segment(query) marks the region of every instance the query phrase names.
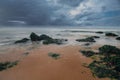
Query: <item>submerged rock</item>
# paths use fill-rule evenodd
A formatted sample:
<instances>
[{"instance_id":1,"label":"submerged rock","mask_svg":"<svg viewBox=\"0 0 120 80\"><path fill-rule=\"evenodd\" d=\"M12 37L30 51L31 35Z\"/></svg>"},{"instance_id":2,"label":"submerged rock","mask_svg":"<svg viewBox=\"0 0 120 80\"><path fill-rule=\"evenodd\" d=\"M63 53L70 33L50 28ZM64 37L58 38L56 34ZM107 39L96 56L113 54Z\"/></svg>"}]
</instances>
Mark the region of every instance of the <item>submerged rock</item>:
<instances>
[{"instance_id":1,"label":"submerged rock","mask_svg":"<svg viewBox=\"0 0 120 80\"><path fill-rule=\"evenodd\" d=\"M20 43L24 43L29 41L29 39L27 38L23 38L23 39L16 41L15 40L15 44Z\"/></svg>"},{"instance_id":2,"label":"submerged rock","mask_svg":"<svg viewBox=\"0 0 120 80\"><path fill-rule=\"evenodd\" d=\"M78 39L75 41L82 42L96 42L93 37L87 37L89 38L82 39Z\"/></svg>"},{"instance_id":3,"label":"submerged rock","mask_svg":"<svg viewBox=\"0 0 120 80\"><path fill-rule=\"evenodd\" d=\"M39 36L33 32L30 34L30 37L31 41L40 41L41 40Z\"/></svg>"},{"instance_id":4,"label":"submerged rock","mask_svg":"<svg viewBox=\"0 0 120 80\"><path fill-rule=\"evenodd\" d=\"M107 33L104 35L113 37L118 36L117 34L113 33Z\"/></svg>"},{"instance_id":5,"label":"submerged rock","mask_svg":"<svg viewBox=\"0 0 120 80\"><path fill-rule=\"evenodd\" d=\"M116 40L120 40L120 37L117 37Z\"/></svg>"}]
</instances>

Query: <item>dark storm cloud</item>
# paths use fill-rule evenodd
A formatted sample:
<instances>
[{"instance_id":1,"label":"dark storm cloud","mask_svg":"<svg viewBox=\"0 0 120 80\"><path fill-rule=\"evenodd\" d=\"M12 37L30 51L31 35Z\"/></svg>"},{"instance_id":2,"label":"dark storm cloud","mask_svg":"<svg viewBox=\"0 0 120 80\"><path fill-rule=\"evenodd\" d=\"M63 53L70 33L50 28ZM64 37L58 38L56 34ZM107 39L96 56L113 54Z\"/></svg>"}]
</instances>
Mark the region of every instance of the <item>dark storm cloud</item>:
<instances>
[{"instance_id":1,"label":"dark storm cloud","mask_svg":"<svg viewBox=\"0 0 120 80\"><path fill-rule=\"evenodd\" d=\"M82 1L86 1L84 0L59 0L60 3L66 5L72 6L75 7L79 5Z\"/></svg>"},{"instance_id":2,"label":"dark storm cloud","mask_svg":"<svg viewBox=\"0 0 120 80\"><path fill-rule=\"evenodd\" d=\"M120 25L119 20L120 14L120 0L0 0L0 24L5 25L7 24L8 25L12 23L18 24L33 25L100 25L98 24L105 25L105 24L109 25L113 24Z\"/></svg>"},{"instance_id":3,"label":"dark storm cloud","mask_svg":"<svg viewBox=\"0 0 120 80\"><path fill-rule=\"evenodd\" d=\"M19 20L17 21L21 20L26 22L31 25L31 24L33 25L48 24L52 13L52 8L48 6L47 2L44 0L0 0L0 14L1 22L6 24L8 22L6 21L15 20Z\"/></svg>"}]
</instances>

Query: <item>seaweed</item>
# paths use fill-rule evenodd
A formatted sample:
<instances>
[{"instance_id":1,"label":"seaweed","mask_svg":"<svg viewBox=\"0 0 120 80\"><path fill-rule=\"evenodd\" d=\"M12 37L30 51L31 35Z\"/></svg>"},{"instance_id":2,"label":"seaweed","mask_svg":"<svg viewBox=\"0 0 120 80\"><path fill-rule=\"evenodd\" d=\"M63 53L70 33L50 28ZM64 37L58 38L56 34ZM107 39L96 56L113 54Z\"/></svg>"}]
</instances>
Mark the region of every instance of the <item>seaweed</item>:
<instances>
[{"instance_id":1,"label":"seaweed","mask_svg":"<svg viewBox=\"0 0 120 80\"><path fill-rule=\"evenodd\" d=\"M95 52L91 51L80 51L81 53L87 57L90 57L94 55L95 54L97 54Z\"/></svg>"},{"instance_id":2,"label":"seaweed","mask_svg":"<svg viewBox=\"0 0 120 80\"><path fill-rule=\"evenodd\" d=\"M8 62L0 63L0 71L2 71L12 67L18 64L18 61L14 61L16 62Z\"/></svg>"},{"instance_id":3,"label":"seaweed","mask_svg":"<svg viewBox=\"0 0 120 80\"><path fill-rule=\"evenodd\" d=\"M47 54L49 55L47 56L53 57L51 58L58 59L60 56L60 54L51 52Z\"/></svg>"}]
</instances>

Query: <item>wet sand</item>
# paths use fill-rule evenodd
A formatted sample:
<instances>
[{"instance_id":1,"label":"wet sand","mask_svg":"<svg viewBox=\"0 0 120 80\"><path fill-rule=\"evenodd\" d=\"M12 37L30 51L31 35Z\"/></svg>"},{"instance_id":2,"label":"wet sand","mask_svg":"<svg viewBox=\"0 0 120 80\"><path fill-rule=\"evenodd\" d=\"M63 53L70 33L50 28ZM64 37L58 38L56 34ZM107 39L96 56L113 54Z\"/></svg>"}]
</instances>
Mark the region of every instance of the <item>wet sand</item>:
<instances>
[{"instance_id":1,"label":"wet sand","mask_svg":"<svg viewBox=\"0 0 120 80\"><path fill-rule=\"evenodd\" d=\"M4 54L0 54L0 60L3 61L7 60L11 61L18 60L19 58L20 62L19 61L18 65L15 66L6 70L0 72L0 80L110 80L108 79L100 79L96 77L93 76L89 68L84 67L83 64L86 63L88 64L92 62L92 60L91 58L87 58L80 53L79 50L81 50L85 49L84 47L77 45L74 46L70 45L64 46L66 45L59 45L61 46L54 45L50 45L46 46L42 45L43 46L38 46L37 48L30 50L26 50L30 52L29 53L27 56L22 55L27 51L23 48L19 49L12 48L14 49L8 51L9 53ZM49 56L48 55L49 52L59 53L61 58L55 59ZM98 47L94 46L93 45L93 50Z\"/></svg>"}]
</instances>

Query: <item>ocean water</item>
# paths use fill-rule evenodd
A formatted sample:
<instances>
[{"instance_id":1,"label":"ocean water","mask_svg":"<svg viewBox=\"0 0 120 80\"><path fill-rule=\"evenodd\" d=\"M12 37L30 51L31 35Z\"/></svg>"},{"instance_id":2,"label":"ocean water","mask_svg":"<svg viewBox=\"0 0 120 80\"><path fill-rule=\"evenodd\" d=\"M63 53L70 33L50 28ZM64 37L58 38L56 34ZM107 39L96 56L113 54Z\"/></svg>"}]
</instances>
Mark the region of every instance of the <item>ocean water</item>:
<instances>
[{"instance_id":1,"label":"ocean water","mask_svg":"<svg viewBox=\"0 0 120 80\"><path fill-rule=\"evenodd\" d=\"M44 34L46 34L54 38L64 38L69 40L68 43L71 44L77 44L79 43L74 40L77 39L82 38L86 36L98 35L102 37L99 41L98 39L98 43L100 44L103 43L110 44L114 44L116 45L120 43L119 41L112 41L115 39L107 38L103 35L105 34L100 35L95 33L97 31L112 32L116 33L116 34L120 35L120 28L118 27L106 27L108 28L104 27L4 27L0 28L0 46L12 44L17 40L19 40L26 37L29 38L30 33L33 32L34 32L39 35Z\"/></svg>"}]
</instances>

